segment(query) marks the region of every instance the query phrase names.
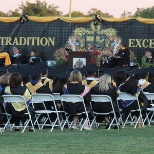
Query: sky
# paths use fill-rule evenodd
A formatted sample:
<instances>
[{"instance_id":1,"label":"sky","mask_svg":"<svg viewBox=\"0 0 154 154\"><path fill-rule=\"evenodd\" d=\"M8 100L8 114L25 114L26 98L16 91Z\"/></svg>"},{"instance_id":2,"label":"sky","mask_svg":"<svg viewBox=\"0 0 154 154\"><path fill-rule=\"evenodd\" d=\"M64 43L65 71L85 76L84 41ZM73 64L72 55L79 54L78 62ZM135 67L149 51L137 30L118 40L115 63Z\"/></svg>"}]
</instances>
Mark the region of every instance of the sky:
<instances>
[{"instance_id":1,"label":"sky","mask_svg":"<svg viewBox=\"0 0 154 154\"><path fill-rule=\"evenodd\" d=\"M145 8L154 6L154 0L72 0L72 11L80 11L84 13L86 13L92 8L96 8L102 10L102 12L106 12L114 16L115 17L119 18L124 11L125 9L128 13L129 12L135 13L136 9L139 8ZM13 10L19 7L17 6L22 3L20 2L26 2L26 0L0 0L0 11L7 12L10 10ZM63 14L67 14L69 12L69 8L70 0L40 0L42 3L42 1L46 1L49 5L52 4L56 5L54 6L59 6L59 10L63 12ZM34 2L37 0L27 0L30 2Z\"/></svg>"}]
</instances>

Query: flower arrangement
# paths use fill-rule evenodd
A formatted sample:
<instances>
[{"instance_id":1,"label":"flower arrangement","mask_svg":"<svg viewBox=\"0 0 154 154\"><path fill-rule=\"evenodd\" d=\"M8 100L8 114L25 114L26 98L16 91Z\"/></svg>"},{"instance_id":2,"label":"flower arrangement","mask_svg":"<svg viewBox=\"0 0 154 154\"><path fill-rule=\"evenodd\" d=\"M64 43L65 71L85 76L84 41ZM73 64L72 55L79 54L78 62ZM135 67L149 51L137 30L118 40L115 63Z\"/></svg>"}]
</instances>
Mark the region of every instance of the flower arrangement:
<instances>
[{"instance_id":1,"label":"flower arrangement","mask_svg":"<svg viewBox=\"0 0 154 154\"><path fill-rule=\"evenodd\" d=\"M91 63L94 64L98 65L98 63L100 60L100 58L101 52L97 51L93 51L88 54L91 56Z\"/></svg>"}]
</instances>

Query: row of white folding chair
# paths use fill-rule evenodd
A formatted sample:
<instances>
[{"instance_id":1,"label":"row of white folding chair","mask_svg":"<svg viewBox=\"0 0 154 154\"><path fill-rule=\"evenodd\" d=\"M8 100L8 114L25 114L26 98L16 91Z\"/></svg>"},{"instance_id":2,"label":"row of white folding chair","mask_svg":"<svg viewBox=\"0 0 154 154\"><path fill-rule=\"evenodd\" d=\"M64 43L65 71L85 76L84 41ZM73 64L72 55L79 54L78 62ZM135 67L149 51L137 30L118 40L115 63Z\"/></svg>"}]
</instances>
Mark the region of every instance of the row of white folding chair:
<instances>
[{"instance_id":1,"label":"row of white folding chair","mask_svg":"<svg viewBox=\"0 0 154 154\"><path fill-rule=\"evenodd\" d=\"M2 97L4 98L4 102L11 103L15 103L17 104L22 102L26 105L24 106L27 106L25 98L23 96L19 95L3 95ZM20 127L22 129L21 133L25 133L24 132L26 128L27 126L28 128L28 124L31 123L32 127L34 130L35 132L34 126L32 122L31 115L29 111L28 107L26 108L27 110L28 111L24 114L28 117L27 118L26 122L22 123L22 125L18 126L11 125L12 129L14 127ZM10 124L11 115L6 112L7 116L8 120L7 118L7 123L6 123L4 128L6 128L7 125Z\"/></svg>"},{"instance_id":2,"label":"row of white folding chair","mask_svg":"<svg viewBox=\"0 0 154 154\"><path fill-rule=\"evenodd\" d=\"M62 111L57 111L57 108L55 103L55 99L52 95L48 94L32 94L31 97L32 97L31 102L34 109L34 104L42 103L44 106L45 110L43 110L35 111L36 115L36 119L34 124L36 124L36 122L39 128L40 129L41 129L45 126L47 121L49 121L50 122L51 130L52 131L55 126L60 126L61 129L61 125L59 116L60 112L64 112ZM17 95L3 95L4 101L5 102L11 103L15 103L24 102L26 105L25 100L25 98L23 96ZM46 110L46 108L44 102L45 101L52 101L54 104L54 109L56 110ZM12 116L6 112L7 120L7 121L4 127L5 129L8 125L11 129L15 126L10 123L10 121ZM39 124L38 119L42 114L46 114L47 116L47 117L44 122L43 124ZM51 122L50 118L49 115L50 114L52 113L55 113L57 117L56 118L54 122ZM30 120L31 122L31 115L29 115L29 111L28 111L27 112L27 113L30 118L27 122L25 126L24 125L22 133L23 131L24 133L24 131L27 126L29 122ZM60 96L59 94L55 94L58 96L58 95ZM58 98L59 97L55 98L58 99ZM58 125L55 124L58 123ZM21 127L22 129L22 126L20 126ZM28 109L27 107L27 111ZM5 106L4 107L5 109Z\"/></svg>"},{"instance_id":3,"label":"row of white folding chair","mask_svg":"<svg viewBox=\"0 0 154 154\"><path fill-rule=\"evenodd\" d=\"M137 126L137 124L141 122L142 126L144 126L144 122L142 116L140 105L138 98L138 96L137 95L133 95L123 92L118 92L119 96L117 99L117 103L118 105L120 100L127 101L131 101L129 100L133 101L137 101L138 109L134 110L132 109L130 113L127 117L125 121L124 123L123 121L123 126L124 128L126 124L130 122L128 122L129 117L131 121L130 123L132 124L136 124L134 126L135 129ZM139 116L135 118L131 116L131 113L135 112L138 111L139 112Z\"/></svg>"}]
</instances>

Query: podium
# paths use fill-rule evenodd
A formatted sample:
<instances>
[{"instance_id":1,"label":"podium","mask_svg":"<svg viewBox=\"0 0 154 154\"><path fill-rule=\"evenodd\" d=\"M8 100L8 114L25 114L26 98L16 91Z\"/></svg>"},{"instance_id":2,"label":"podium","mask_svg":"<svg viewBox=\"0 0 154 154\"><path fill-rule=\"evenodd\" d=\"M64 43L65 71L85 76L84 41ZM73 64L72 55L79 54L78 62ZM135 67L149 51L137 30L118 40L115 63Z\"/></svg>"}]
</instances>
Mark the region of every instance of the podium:
<instances>
[{"instance_id":1,"label":"podium","mask_svg":"<svg viewBox=\"0 0 154 154\"><path fill-rule=\"evenodd\" d=\"M82 68L84 66L88 65L91 61L91 56L88 54L91 52L85 51L72 51L74 52L70 51L68 53L68 59L67 57L68 61L68 64L69 68Z\"/></svg>"}]
</instances>

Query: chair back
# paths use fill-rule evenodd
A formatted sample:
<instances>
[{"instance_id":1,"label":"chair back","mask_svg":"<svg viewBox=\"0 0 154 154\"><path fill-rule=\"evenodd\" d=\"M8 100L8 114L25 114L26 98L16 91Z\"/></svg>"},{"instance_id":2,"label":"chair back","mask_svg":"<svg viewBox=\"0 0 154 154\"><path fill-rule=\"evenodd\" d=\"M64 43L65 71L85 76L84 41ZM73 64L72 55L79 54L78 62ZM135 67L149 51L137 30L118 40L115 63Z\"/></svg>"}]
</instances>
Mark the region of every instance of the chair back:
<instances>
[{"instance_id":1,"label":"chair back","mask_svg":"<svg viewBox=\"0 0 154 154\"><path fill-rule=\"evenodd\" d=\"M52 95L54 98L54 100L61 100L61 98L60 93L52 93Z\"/></svg>"},{"instance_id":2,"label":"chair back","mask_svg":"<svg viewBox=\"0 0 154 154\"><path fill-rule=\"evenodd\" d=\"M26 101L24 97L20 95L3 95L2 97L4 98L4 102L11 103L15 103L24 102L26 105Z\"/></svg>"},{"instance_id":3,"label":"chair back","mask_svg":"<svg viewBox=\"0 0 154 154\"><path fill-rule=\"evenodd\" d=\"M67 102L75 103L80 102L84 102L84 101L83 97L79 95L67 94L65 95L61 95L61 101L64 102L64 101Z\"/></svg>"},{"instance_id":4,"label":"chair back","mask_svg":"<svg viewBox=\"0 0 154 154\"><path fill-rule=\"evenodd\" d=\"M154 100L154 93L144 93L148 100Z\"/></svg>"},{"instance_id":5,"label":"chair back","mask_svg":"<svg viewBox=\"0 0 154 154\"><path fill-rule=\"evenodd\" d=\"M38 103L46 101L54 101L54 97L50 94L33 94L31 95L32 99L33 104L34 103Z\"/></svg>"},{"instance_id":6,"label":"chair back","mask_svg":"<svg viewBox=\"0 0 154 154\"><path fill-rule=\"evenodd\" d=\"M125 101L128 100L138 100L138 97L136 95L132 95L124 92L119 92L118 95L119 93L119 97L116 99Z\"/></svg>"},{"instance_id":7,"label":"chair back","mask_svg":"<svg viewBox=\"0 0 154 154\"><path fill-rule=\"evenodd\" d=\"M92 99L91 101L98 102L103 102L101 103L106 102L112 102L112 98L111 100L110 96L106 95L91 95Z\"/></svg>"}]
</instances>

